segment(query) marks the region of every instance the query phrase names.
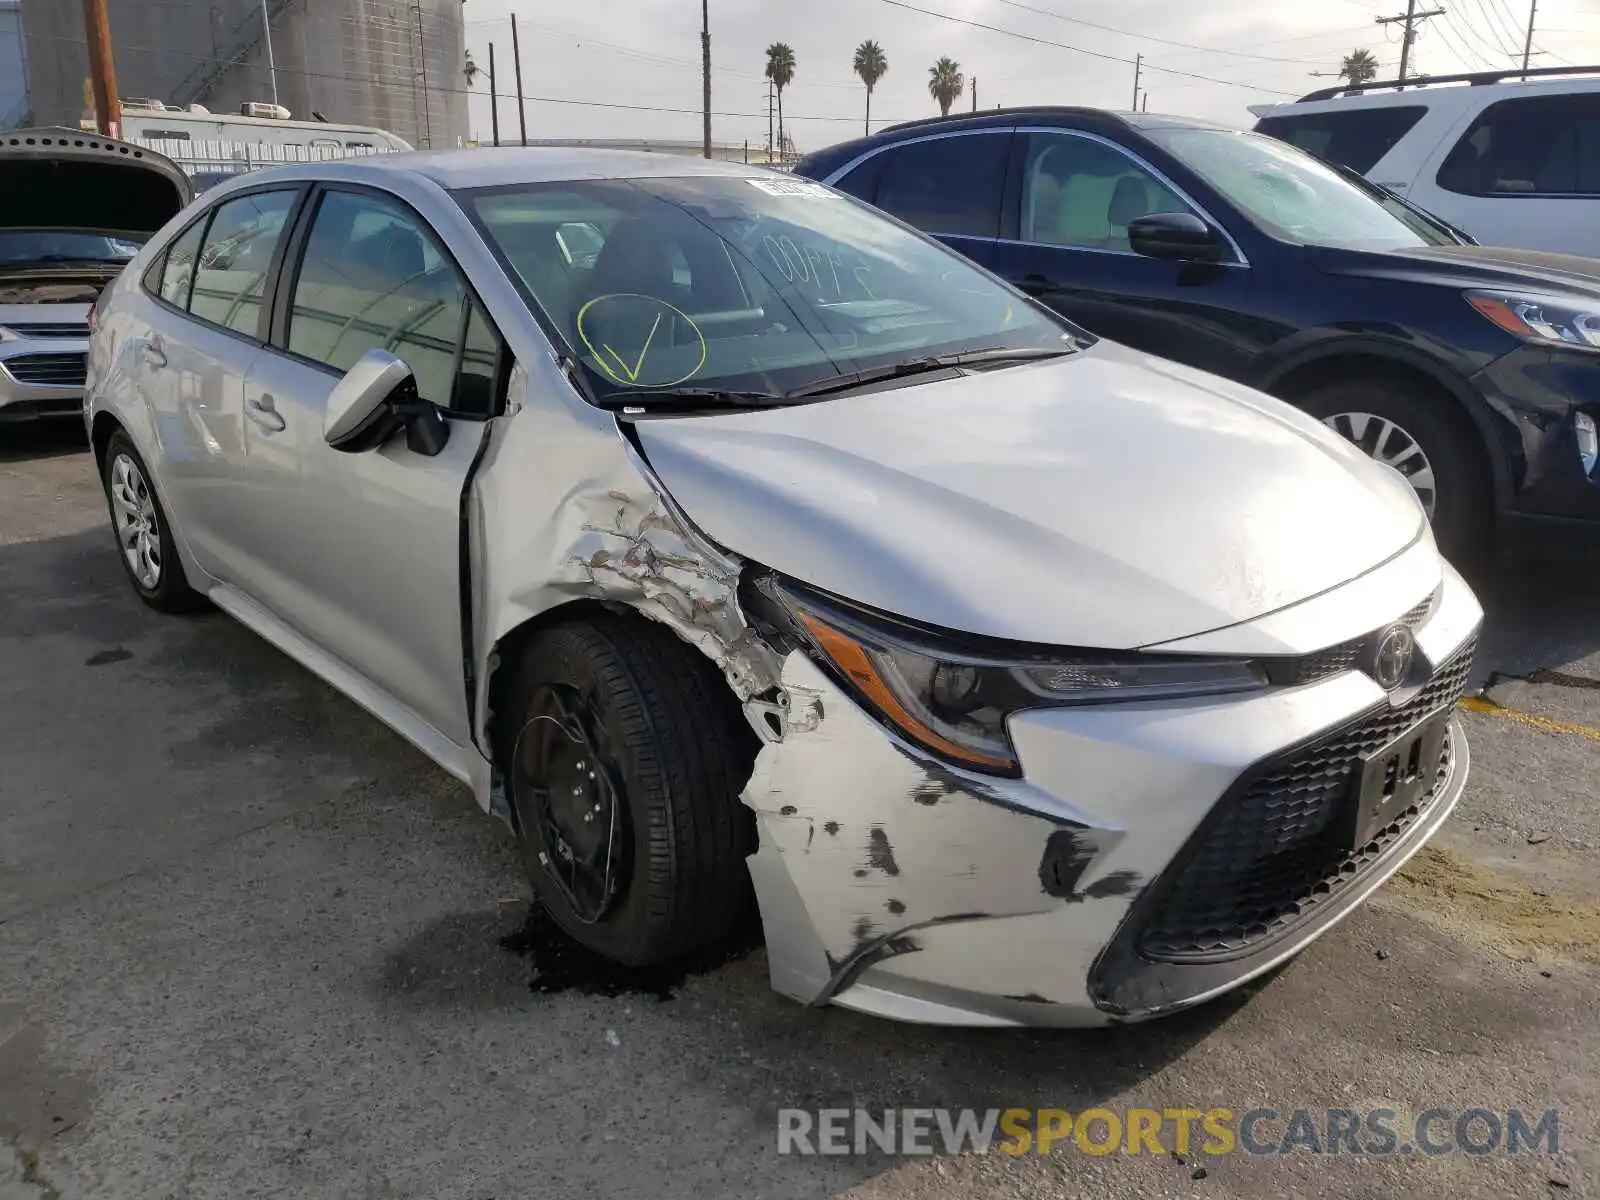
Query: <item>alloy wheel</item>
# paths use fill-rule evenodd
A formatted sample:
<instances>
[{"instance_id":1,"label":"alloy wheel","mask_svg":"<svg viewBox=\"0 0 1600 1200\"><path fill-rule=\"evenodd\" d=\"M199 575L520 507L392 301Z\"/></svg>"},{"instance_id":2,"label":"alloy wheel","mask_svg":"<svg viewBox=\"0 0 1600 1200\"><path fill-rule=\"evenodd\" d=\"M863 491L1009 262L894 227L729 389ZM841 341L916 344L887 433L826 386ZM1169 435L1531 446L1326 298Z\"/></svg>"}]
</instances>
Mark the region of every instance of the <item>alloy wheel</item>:
<instances>
[{"instance_id":1,"label":"alloy wheel","mask_svg":"<svg viewBox=\"0 0 1600 1200\"><path fill-rule=\"evenodd\" d=\"M1437 487L1432 464L1415 438L1401 426L1386 418L1365 412L1341 412L1324 417L1324 423L1373 459L1398 471L1412 486L1429 518L1434 516L1437 497Z\"/></svg>"},{"instance_id":2,"label":"alloy wheel","mask_svg":"<svg viewBox=\"0 0 1600 1200\"><path fill-rule=\"evenodd\" d=\"M128 455L119 453L112 462L109 490L119 543L131 573L139 586L147 591L153 591L160 585L162 574L162 556L160 527L153 497L138 464Z\"/></svg>"}]
</instances>

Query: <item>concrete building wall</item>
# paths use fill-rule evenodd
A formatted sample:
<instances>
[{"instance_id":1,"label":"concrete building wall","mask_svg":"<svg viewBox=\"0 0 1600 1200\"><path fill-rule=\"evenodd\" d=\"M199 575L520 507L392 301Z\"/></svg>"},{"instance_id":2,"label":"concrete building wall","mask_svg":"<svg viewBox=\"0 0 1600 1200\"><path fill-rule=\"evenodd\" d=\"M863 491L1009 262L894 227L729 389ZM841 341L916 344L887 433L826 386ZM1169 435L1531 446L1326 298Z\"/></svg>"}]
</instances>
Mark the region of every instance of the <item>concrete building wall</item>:
<instances>
[{"instance_id":1,"label":"concrete building wall","mask_svg":"<svg viewBox=\"0 0 1600 1200\"><path fill-rule=\"evenodd\" d=\"M414 145L442 148L459 144L468 135L462 0L268 0L279 103L303 120L320 111L327 119L373 125L389 130ZM108 0L120 95L179 104L198 102L217 112L237 112L241 103L272 99L259 0ZM24 0L23 20L36 124L75 124L84 114L87 63L80 4L70 0Z\"/></svg>"},{"instance_id":2,"label":"concrete building wall","mask_svg":"<svg viewBox=\"0 0 1600 1200\"><path fill-rule=\"evenodd\" d=\"M11 128L21 123L28 110L27 72L18 0L0 0L0 129Z\"/></svg>"}]
</instances>

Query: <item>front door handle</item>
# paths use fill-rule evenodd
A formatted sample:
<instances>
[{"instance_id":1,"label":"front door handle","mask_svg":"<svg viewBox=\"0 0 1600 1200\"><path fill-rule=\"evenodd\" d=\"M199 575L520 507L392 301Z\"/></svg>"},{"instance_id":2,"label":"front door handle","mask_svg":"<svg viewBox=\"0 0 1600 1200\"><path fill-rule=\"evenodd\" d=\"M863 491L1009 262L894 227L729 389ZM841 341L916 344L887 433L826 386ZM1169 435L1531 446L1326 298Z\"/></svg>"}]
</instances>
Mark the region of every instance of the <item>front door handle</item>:
<instances>
[{"instance_id":1,"label":"front door handle","mask_svg":"<svg viewBox=\"0 0 1600 1200\"><path fill-rule=\"evenodd\" d=\"M1031 273L1022 277L1018 282L1018 286L1024 291L1030 294L1034 294L1047 291L1059 290L1059 285L1053 280L1041 274Z\"/></svg>"},{"instance_id":2,"label":"front door handle","mask_svg":"<svg viewBox=\"0 0 1600 1200\"><path fill-rule=\"evenodd\" d=\"M274 400L270 394L263 394L258 397L248 397L245 402L245 416L267 433L282 432L286 427L285 419L276 410Z\"/></svg>"},{"instance_id":3,"label":"front door handle","mask_svg":"<svg viewBox=\"0 0 1600 1200\"><path fill-rule=\"evenodd\" d=\"M146 364L154 368L163 368L167 366L168 360L160 342L153 340L142 344L139 352L141 357Z\"/></svg>"}]
</instances>

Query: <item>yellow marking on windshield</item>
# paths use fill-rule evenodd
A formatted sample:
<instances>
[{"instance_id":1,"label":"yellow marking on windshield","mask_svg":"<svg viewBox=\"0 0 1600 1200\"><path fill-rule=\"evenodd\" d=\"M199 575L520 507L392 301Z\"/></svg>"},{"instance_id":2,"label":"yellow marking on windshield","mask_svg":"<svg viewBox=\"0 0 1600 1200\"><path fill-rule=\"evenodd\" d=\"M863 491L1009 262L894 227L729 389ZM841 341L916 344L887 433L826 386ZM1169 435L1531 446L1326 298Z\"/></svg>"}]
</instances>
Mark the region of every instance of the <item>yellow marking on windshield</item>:
<instances>
[{"instance_id":1,"label":"yellow marking on windshield","mask_svg":"<svg viewBox=\"0 0 1600 1200\"><path fill-rule=\"evenodd\" d=\"M615 382L637 387L660 388L674 387L692 378L705 367L708 357L708 347L703 331L687 313L659 297L636 293L610 293L592 298L579 308L575 321L579 337L599 370ZM624 356L606 342L596 343L590 336L587 323L591 310L597 305L610 302L632 300L656 307L655 319L631 368ZM669 314L678 319L693 333L699 344L699 359L690 370L673 378L640 380L663 318Z\"/></svg>"}]
</instances>

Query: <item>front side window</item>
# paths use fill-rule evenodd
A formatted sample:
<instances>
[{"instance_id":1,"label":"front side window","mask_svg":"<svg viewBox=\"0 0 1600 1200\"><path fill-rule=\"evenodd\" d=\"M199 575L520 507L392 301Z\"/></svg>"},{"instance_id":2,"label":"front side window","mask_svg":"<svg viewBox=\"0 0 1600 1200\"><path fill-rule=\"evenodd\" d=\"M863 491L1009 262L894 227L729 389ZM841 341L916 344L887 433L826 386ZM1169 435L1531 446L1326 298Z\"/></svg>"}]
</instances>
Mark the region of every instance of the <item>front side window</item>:
<instances>
[{"instance_id":1,"label":"front side window","mask_svg":"<svg viewBox=\"0 0 1600 1200\"><path fill-rule=\"evenodd\" d=\"M1174 128L1149 130L1147 136L1191 169L1268 235L1300 244L1361 250L1388 251L1449 242L1444 233L1428 234L1394 214L1369 192L1343 177L1338 170L1285 143L1261 134L1212 129Z\"/></svg>"},{"instance_id":2,"label":"front side window","mask_svg":"<svg viewBox=\"0 0 1600 1200\"><path fill-rule=\"evenodd\" d=\"M453 410L459 394L478 395L482 389L458 383L458 354L465 338L472 372L493 375L494 337L481 315L469 315L470 294L455 267L441 254L432 235L415 215L395 202L367 193L330 191L324 194L313 219L291 298L287 336L287 350L343 373L371 348L391 352L411 368L420 397Z\"/></svg>"},{"instance_id":3,"label":"front side window","mask_svg":"<svg viewBox=\"0 0 1600 1200\"><path fill-rule=\"evenodd\" d=\"M1128 226L1133 220L1158 213L1192 212L1192 208L1157 178L1118 149L1091 139L1074 135L1037 133L1028 135L1021 196L1021 240L1051 245L1130 252Z\"/></svg>"},{"instance_id":4,"label":"front side window","mask_svg":"<svg viewBox=\"0 0 1600 1200\"><path fill-rule=\"evenodd\" d=\"M1008 131L943 137L909 143L889 152L876 188L876 206L929 233L993 238L998 236L1003 182L1010 139Z\"/></svg>"},{"instance_id":5,"label":"front side window","mask_svg":"<svg viewBox=\"0 0 1600 1200\"><path fill-rule=\"evenodd\" d=\"M1505 197L1548 196L1600 196L1600 94L1588 93L1511 99L1492 104L1479 115L1442 164L1437 179L1440 187L1458 194Z\"/></svg>"},{"instance_id":6,"label":"front side window","mask_svg":"<svg viewBox=\"0 0 1600 1200\"><path fill-rule=\"evenodd\" d=\"M294 189L246 194L220 203L210 222L197 263L189 308L193 315L223 327L251 335L257 332L265 283L288 216L299 194Z\"/></svg>"},{"instance_id":7,"label":"front side window","mask_svg":"<svg viewBox=\"0 0 1600 1200\"><path fill-rule=\"evenodd\" d=\"M1315 113L1296 113L1263 118L1256 126L1256 132L1280 139L1319 158L1365 174L1387 155L1428 111L1426 107L1406 105L1374 107Z\"/></svg>"},{"instance_id":8,"label":"front side window","mask_svg":"<svg viewBox=\"0 0 1600 1200\"><path fill-rule=\"evenodd\" d=\"M1066 327L948 250L889 221L866 206L806 180L730 176L577 181L474 190L457 194L509 271L569 347L598 397L648 403L647 392L689 388L785 393L913 359L984 349L1060 352L1071 349ZM572 253L567 234L575 224L592 228L601 240L593 258Z\"/></svg>"}]
</instances>

